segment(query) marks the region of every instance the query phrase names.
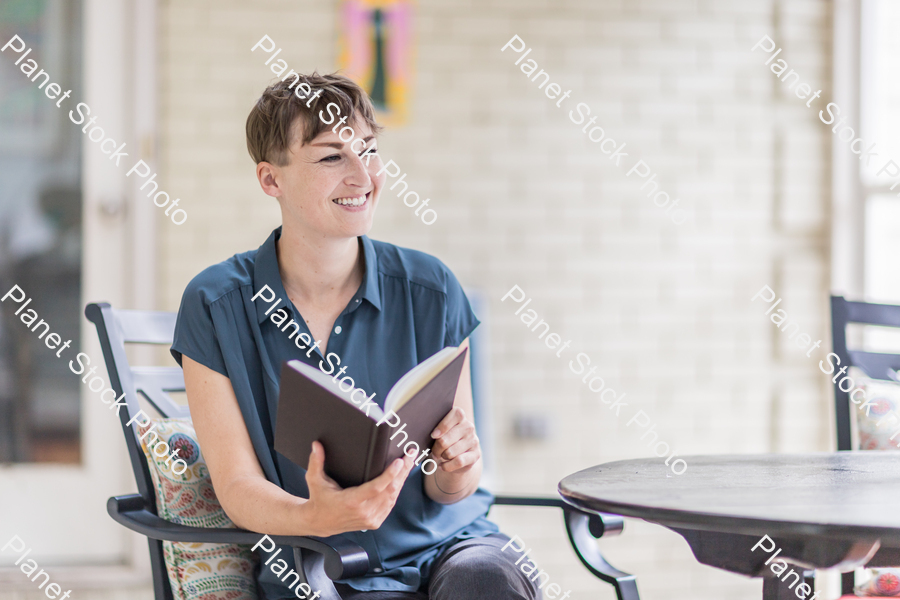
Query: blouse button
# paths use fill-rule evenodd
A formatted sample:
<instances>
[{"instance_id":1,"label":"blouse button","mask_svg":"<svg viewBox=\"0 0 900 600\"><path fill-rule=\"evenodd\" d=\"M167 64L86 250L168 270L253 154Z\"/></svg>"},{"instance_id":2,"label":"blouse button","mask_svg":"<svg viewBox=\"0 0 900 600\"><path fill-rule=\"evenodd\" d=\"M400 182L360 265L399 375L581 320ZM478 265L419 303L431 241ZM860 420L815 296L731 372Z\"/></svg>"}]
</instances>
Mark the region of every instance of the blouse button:
<instances>
[{"instance_id":1,"label":"blouse button","mask_svg":"<svg viewBox=\"0 0 900 600\"><path fill-rule=\"evenodd\" d=\"M373 567L373 572L378 573L382 572L382 570L381 568L375 567L374 569Z\"/></svg>"},{"instance_id":2,"label":"blouse button","mask_svg":"<svg viewBox=\"0 0 900 600\"><path fill-rule=\"evenodd\" d=\"M336 334L340 334L342 330L342 327L340 326L336 326L334 330L334 331Z\"/></svg>"}]
</instances>

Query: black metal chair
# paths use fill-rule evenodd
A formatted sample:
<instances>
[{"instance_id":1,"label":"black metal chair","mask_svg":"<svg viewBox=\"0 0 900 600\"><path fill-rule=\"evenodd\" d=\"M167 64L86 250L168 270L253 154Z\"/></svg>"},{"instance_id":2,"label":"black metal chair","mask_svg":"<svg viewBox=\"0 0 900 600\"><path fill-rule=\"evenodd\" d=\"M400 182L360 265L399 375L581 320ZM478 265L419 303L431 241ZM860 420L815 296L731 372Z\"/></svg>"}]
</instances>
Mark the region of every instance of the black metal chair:
<instances>
[{"instance_id":1,"label":"black metal chair","mask_svg":"<svg viewBox=\"0 0 900 600\"><path fill-rule=\"evenodd\" d=\"M131 367L125 352L125 344L170 345L173 339L176 313L113 309L108 303L93 303L86 306L85 314L97 329L111 385L117 397L124 392L128 411L122 410L119 415L139 493L110 498L106 506L110 516L122 525L147 537L150 551L155 599L173 600L163 558L162 540L197 543L222 543L255 544L261 534L241 529L207 529L180 525L158 518L153 485L136 431L126 424L140 409L138 393L164 418L190 418L188 408L173 401L167 393L184 391L184 379L180 367ZM601 555L594 541L604 535L617 535L623 530L623 518L617 515L585 513L575 510L558 498L533 498L496 495L494 505L537 506L557 507L563 511L565 527L574 550L581 561L595 576L614 586L618 600L639 600L635 577L614 568ZM322 600L341 600L331 581L365 575L370 567L365 550L341 535L326 538L270 535L276 543L293 547L296 565L303 582L320 591Z\"/></svg>"},{"instance_id":2,"label":"black metal chair","mask_svg":"<svg viewBox=\"0 0 900 600\"><path fill-rule=\"evenodd\" d=\"M840 358L840 366L855 366L872 379L898 382L896 370L900 369L900 354L879 353L848 349L846 331L849 324L871 325L900 328L900 306L850 301L841 296L831 296L833 352ZM851 451L851 409L856 407L850 403L850 391L844 392L839 386L841 380L837 379L834 385L836 427L838 451ZM854 578L853 572L842 575L842 594L853 594Z\"/></svg>"},{"instance_id":3,"label":"black metal chair","mask_svg":"<svg viewBox=\"0 0 900 600\"><path fill-rule=\"evenodd\" d=\"M856 366L872 379L898 382L896 370L900 369L900 354L877 353L847 349L846 328L848 324L871 325L900 328L900 306L849 301L840 296L831 296L833 352L840 358L840 365ZM840 380L834 384L838 451L851 450L851 406L849 392L842 391L838 386Z\"/></svg>"}]
</instances>

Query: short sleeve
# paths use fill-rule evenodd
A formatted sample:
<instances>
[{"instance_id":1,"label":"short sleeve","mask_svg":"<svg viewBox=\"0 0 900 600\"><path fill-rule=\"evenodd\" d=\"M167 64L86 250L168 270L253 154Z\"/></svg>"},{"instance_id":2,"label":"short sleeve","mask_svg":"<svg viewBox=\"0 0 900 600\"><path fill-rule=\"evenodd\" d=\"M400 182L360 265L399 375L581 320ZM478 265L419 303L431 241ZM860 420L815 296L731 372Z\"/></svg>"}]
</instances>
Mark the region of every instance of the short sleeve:
<instances>
[{"instance_id":1,"label":"short sleeve","mask_svg":"<svg viewBox=\"0 0 900 600\"><path fill-rule=\"evenodd\" d=\"M477 318L462 287L454 275L448 268L446 293L447 299L445 328L447 345L458 346L471 335L480 322Z\"/></svg>"},{"instance_id":2,"label":"short sleeve","mask_svg":"<svg viewBox=\"0 0 900 600\"><path fill-rule=\"evenodd\" d=\"M220 340L217 336L210 303L203 287L198 281L200 275L189 284L184 293L177 318L173 343L169 351L181 366L183 355L227 377L228 375L221 347L228 340ZM221 301L227 301L224 297Z\"/></svg>"}]
</instances>

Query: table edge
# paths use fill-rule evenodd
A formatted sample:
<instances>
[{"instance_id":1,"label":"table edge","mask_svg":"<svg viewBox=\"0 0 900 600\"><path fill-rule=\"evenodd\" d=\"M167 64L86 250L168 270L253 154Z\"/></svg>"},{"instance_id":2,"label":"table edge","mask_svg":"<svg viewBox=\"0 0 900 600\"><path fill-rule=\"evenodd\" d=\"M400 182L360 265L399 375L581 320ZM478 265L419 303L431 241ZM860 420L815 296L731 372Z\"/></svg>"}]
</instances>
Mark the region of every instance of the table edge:
<instances>
[{"instance_id":1,"label":"table edge","mask_svg":"<svg viewBox=\"0 0 900 600\"><path fill-rule=\"evenodd\" d=\"M612 501L607 501L587 496L563 488L562 481L558 484L557 491L565 502L580 510L595 513L603 512L640 519L669 528L678 528L749 535L792 536L861 540L880 540L883 547L900 548L900 530L870 526L839 525L797 521L771 521L753 517L735 517L712 513L690 512L667 508L653 508L654 515L650 516L646 515L647 507Z\"/></svg>"}]
</instances>

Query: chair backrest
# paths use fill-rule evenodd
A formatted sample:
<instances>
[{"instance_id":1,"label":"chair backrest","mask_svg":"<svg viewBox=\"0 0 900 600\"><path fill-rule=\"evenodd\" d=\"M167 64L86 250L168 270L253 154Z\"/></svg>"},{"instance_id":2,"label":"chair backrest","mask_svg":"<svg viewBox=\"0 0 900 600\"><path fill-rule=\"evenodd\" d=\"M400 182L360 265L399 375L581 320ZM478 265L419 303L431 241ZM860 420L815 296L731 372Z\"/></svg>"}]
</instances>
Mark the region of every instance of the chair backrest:
<instances>
[{"instance_id":1,"label":"chair backrest","mask_svg":"<svg viewBox=\"0 0 900 600\"><path fill-rule=\"evenodd\" d=\"M176 313L113 309L108 303L92 303L85 308L85 315L96 326L111 386L115 390L117 397L124 393L128 409L118 411L139 492L150 507L155 510L155 496L152 482L137 432L137 421L131 425L126 425L141 411L138 394L142 395L163 418L190 417L188 408L174 402L167 392L184 392L183 374L179 367L131 367L126 354L126 344L144 344L171 345L174 335Z\"/></svg>"},{"instance_id":2,"label":"chair backrest","mask_svg":"<svg viewBox=\"0 0 900 600\"><path fill-rule=\"evenodd\" d=\"M178 367L131 367L126 354L126 344L172 345L177 313L114 309L107 303L93 303L86 306L85 315L96 326L111 386L117 398L125 394L126 410L118 410L121 424L138 489L146 507L154 514L158 514L153 483L140 443L137 431L137 423L145 419L137 419L133 425L126 424L141 411L138 394L142 395L163 418L190 418L188 408L173 401L167 392L183 392L185 388L182 370ZM155 595L158 600L174 600L166 572L162 541L148 538Z\"/></svg>"},{"instance_id":3,"label":"chair backrest","mask_svg":"<svg viewBox=\"0 0 900 600\"><path fill-rule=\"evenodd\" d=\"M833 352L839 357L841 366L856 366L872 379L898 381L896 372L900 367L900 354L879 353L848 349L846 331L848 323L900 328L900 306L849 301L840 296L831 296ZM851 450L850 394L840 389L841 378L834 381L836 419L838 450Z\"/></svg>"}]
</instances>

